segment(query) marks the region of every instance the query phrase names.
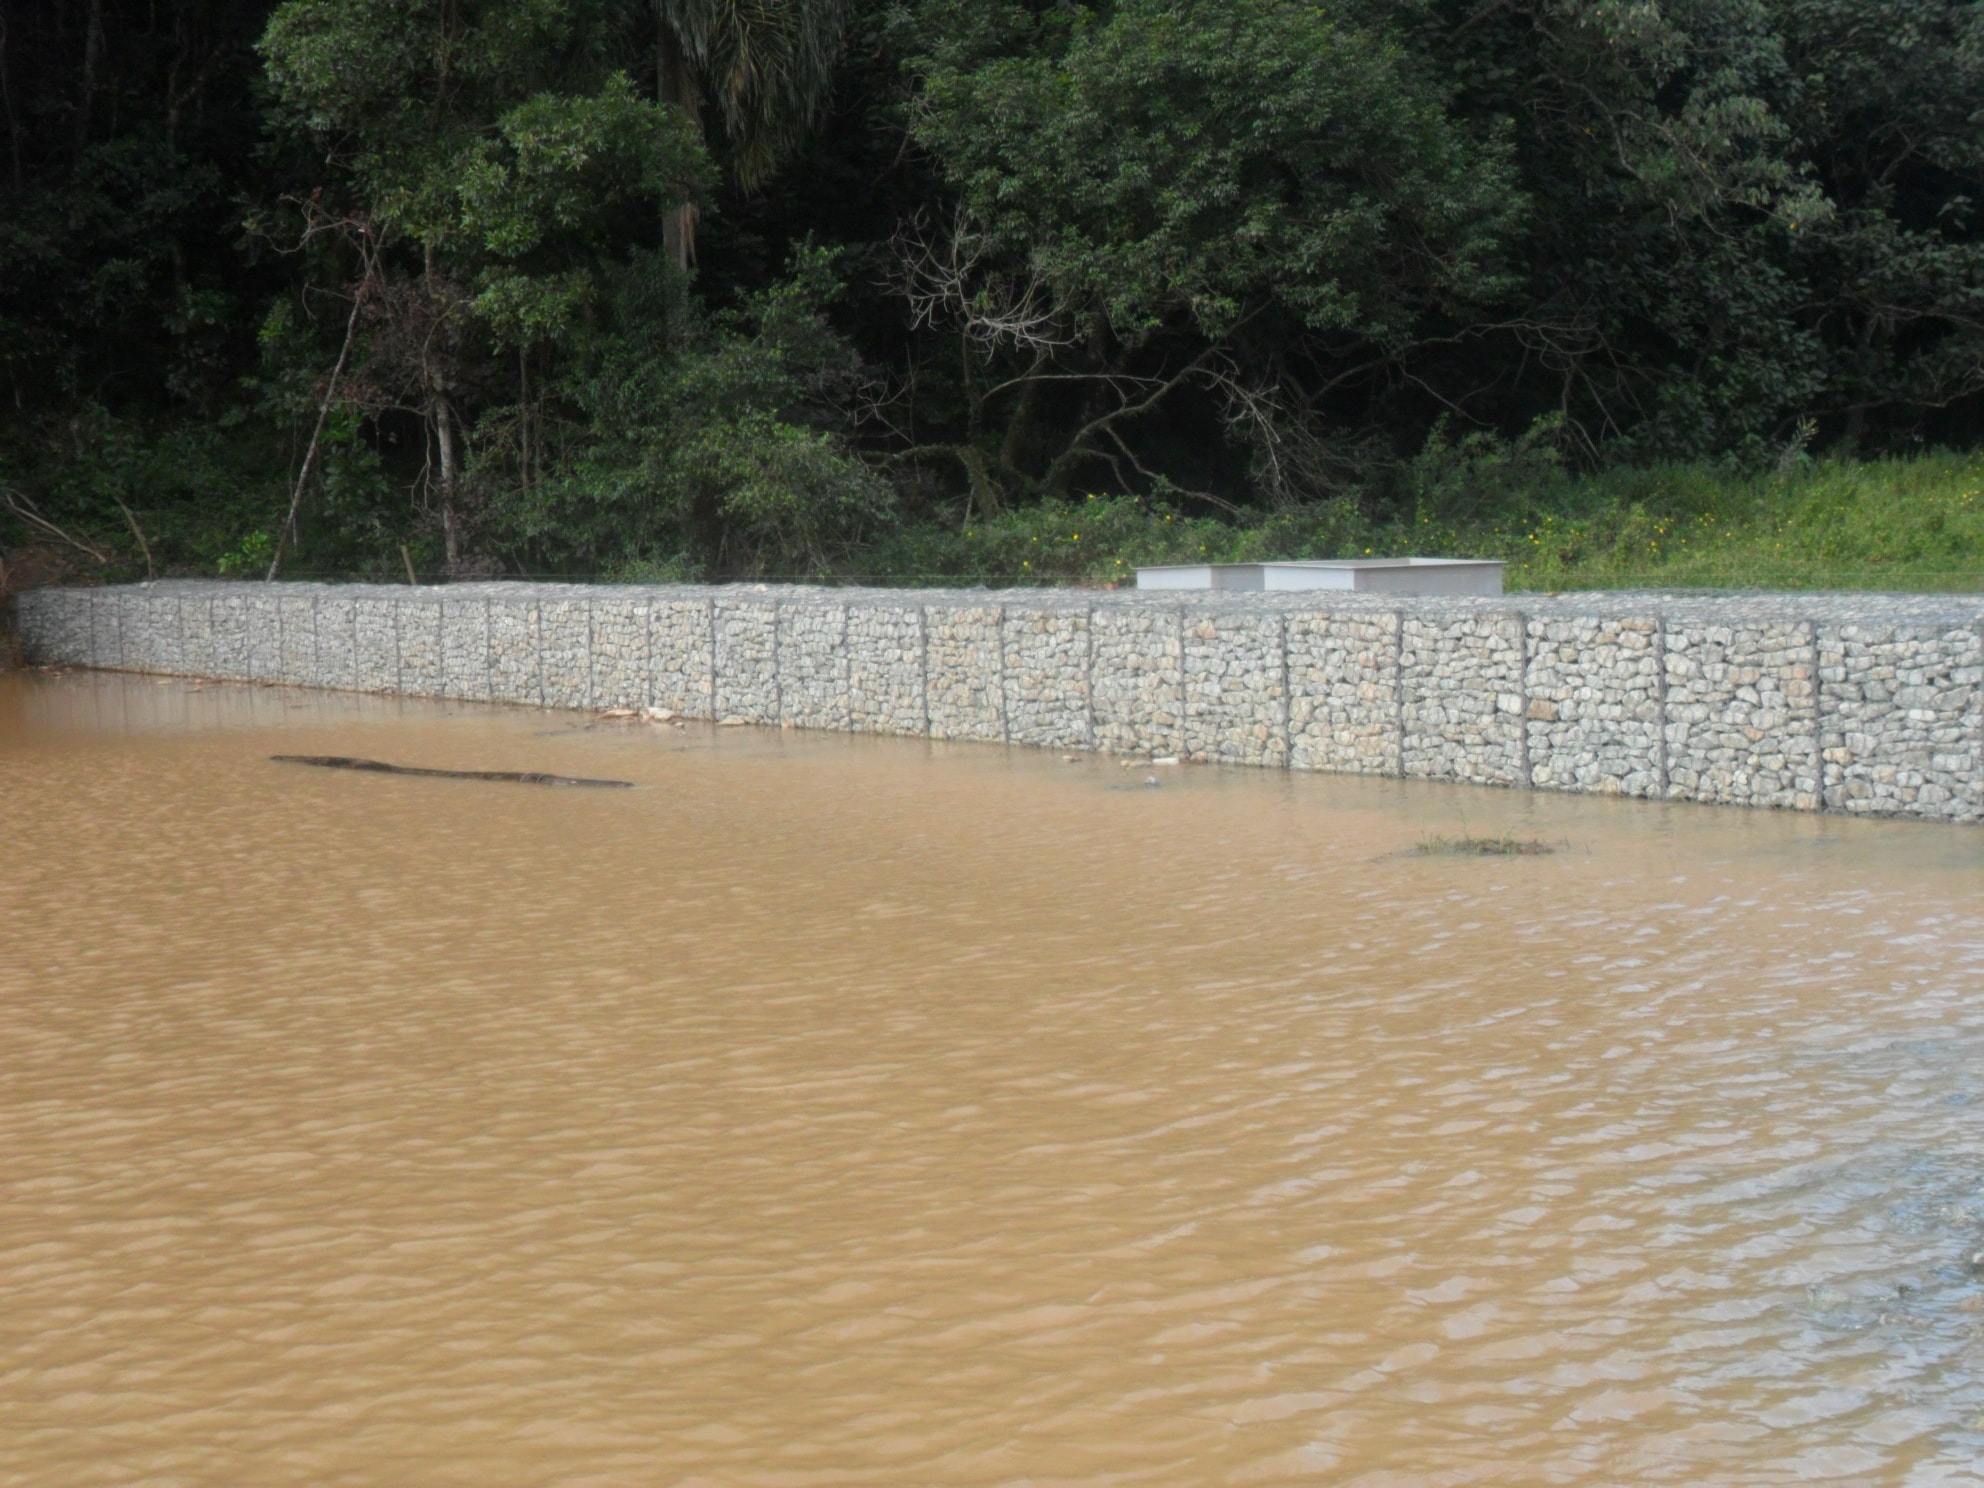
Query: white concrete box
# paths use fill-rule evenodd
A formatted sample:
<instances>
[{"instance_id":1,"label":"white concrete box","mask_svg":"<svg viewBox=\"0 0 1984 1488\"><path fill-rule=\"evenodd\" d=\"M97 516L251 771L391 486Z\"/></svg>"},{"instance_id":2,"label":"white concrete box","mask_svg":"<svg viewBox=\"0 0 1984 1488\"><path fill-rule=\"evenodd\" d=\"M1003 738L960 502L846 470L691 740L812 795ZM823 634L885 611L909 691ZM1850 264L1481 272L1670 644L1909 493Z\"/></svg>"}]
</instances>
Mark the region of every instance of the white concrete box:
<instances>
[{"instance_id":1,"label":"white concrete box","mask_svg":"<svg viewBox=\"0 0 1984 1488\"><path fill-rule=\"evenodd\" d=\"M1256 591L1329 590L1426 596L1492 596L1502 594L1502 561L1407 557L1376 559L1317 560L1140 567L1137 571L1138 590L1207 590Z\"/></svg>"}]
</instances>

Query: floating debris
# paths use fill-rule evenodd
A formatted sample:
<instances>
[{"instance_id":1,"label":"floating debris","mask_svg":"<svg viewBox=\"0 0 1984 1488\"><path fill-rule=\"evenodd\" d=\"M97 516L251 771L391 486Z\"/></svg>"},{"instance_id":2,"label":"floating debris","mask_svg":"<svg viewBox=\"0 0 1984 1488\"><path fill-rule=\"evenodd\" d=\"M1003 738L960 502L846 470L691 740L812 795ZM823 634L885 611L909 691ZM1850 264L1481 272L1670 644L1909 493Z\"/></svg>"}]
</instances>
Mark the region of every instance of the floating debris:
<instances>
[{"instance_id":1,"label":"floating debris","mask_svg":"<svg viewBox=\"0 0 1984 1488\"><path fill-rule=\"evenodd\" d=\"M621 780L569 777L540 772L486 771L469 771L422 767L411 767L360 758L333 756L275 755L269 757L274 762L299 764L317 767L401 775L539 785L604 788L631 788L633 783Z\"/></svg>"}]
</instances>

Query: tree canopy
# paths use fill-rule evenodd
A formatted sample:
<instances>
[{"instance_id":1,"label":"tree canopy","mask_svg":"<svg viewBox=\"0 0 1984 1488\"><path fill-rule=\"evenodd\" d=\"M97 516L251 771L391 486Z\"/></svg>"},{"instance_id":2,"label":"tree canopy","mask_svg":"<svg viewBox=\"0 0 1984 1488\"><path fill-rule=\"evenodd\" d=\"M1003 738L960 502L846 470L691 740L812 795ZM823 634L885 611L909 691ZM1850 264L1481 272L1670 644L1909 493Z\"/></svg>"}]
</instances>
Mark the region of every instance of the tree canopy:
<instances>
[{"instance_id":1,"label":"tree canopy","mask_svg":"<svg viewBox=\"0 0 1984 1488\"><path fill-rule=\"evenodd\" d=\"M246 572L279 556L307 571L368 572L414 553L429 571L716 575L855 572L861 544L923 524L955 525L1095 491L1152 499L1196 518L1398 503L1434 448L1544 453L1578 469L1692 458L1752 469L1804 448L1871 454L1977 443L1984 412L1984 0L778 0L154 0L16 0L0 25L0 548L144 553L146 563Z\"/></svg>"}]
</instances>

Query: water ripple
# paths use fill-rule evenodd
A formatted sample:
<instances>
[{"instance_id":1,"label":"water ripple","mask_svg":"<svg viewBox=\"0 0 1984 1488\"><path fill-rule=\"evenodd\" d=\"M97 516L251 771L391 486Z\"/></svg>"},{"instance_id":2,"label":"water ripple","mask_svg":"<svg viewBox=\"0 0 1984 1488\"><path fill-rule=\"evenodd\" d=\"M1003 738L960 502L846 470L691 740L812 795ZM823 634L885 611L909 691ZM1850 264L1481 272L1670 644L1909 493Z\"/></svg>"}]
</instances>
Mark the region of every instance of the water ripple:
<instances>
[{"instance_id":1,"label":"water ripple","mask_svg":"<svg viewBox=\"0 0 1984 1488\"><path fill-rule=\"evenodd\" d=\"M0 682L0 1484L1240 1484L1978 1484L1984 1447L1984 1145L1984 849L1964 830L1192 768L1130 793L1113 763L912 741L613 725L551 730L533 713L75 675ZM281 772L273 753L352 753L445 767L611 775L640 783L614 800L466 782ZM1554 857L1454 861L1401 854L1423 834L1460 829L1564 842Z\"/></svg>"}]
</instances>

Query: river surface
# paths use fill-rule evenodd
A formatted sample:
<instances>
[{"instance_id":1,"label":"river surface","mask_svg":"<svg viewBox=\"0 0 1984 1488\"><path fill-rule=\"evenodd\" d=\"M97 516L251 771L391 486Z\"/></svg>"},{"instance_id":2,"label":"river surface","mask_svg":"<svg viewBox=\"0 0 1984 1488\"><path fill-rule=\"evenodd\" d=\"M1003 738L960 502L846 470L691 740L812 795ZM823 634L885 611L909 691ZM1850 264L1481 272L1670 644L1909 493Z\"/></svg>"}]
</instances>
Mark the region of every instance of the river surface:
<instances>
[{"instance_id":1,"label":"river surface","mask_svg":"<svg viewBox=\"0 0 1984 1488\"><path fill-rule=\"evenodd\" d=\"M0 1482L9 1485L931 1485L1984 1483L1984 1236L1984 831L1238 770L1126 768L1111 760L902 740L602 722L571 715L104 676L0 676ZM271 753L352 754L428 766L622 777L636 790L598 791L354 774L270 763ZM1429 833L1542 838L1554 855L1489 860L1412 855Z\"/></svg>"}]
</instances>

